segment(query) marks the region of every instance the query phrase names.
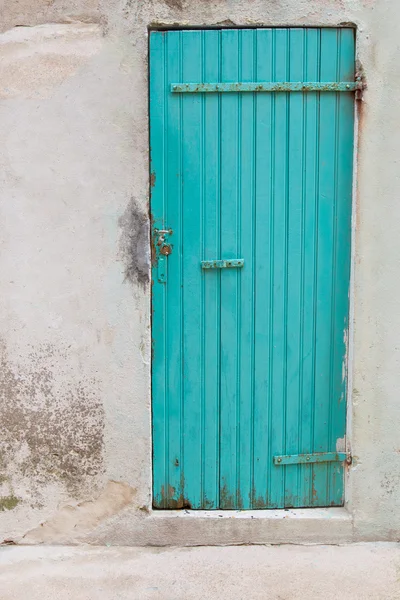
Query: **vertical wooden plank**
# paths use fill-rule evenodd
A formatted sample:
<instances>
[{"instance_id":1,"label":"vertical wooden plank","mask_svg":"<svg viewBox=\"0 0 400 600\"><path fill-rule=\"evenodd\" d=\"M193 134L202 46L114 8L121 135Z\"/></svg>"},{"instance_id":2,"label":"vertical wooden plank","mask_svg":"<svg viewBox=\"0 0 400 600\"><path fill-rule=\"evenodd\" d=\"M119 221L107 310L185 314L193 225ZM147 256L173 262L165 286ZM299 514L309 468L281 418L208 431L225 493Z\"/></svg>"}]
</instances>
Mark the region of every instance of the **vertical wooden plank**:
<instances>
[{"instance_id":1,"label":"vertical wooden plank","mask_svg":"<svg viewBox=\"0 0 400 600\"><path fill-rule=\"evenodd\" d=\"M166 415L167 475L168 479L165 491L169 507L180 508L183 504L182 473L182 427L181 418L183 397L182 380L182 266L182 247L181 182L182 178L181 167L181 129L180 116L182 99L168 91L169 82L181 79L181 32L172 31L164 36L166 52L166 74L165 81L166 123L168 142L165 152L166 168L165 176L166 188L165 225L173 230L170 241L173 246L173 252L167 259L167 280L164 285L166 292L166 380L165 384L168 401L167 405L168 411ZM179 135L170 135L174 130Z\"/></svg>"},{"instance_id":2,"label":"vertical wooden plank","mask_svg":"<svg viewBox=\"0 0 400 600\"><path fill-rule=\"evenodd\" d=\"M302 382L302 313L301 296L303 273L302 246L303 240L303 145L304 131L303 114L304 94L293 93L289 95L288 108L288 154L287 173L288 183L286 224L287 222L287 285L287 305L286 318L287 326L286 364L285 453L296 455L299 451L299 435L301 419L300 389ZM289 81L304 81L303 65L304 61L304 30L299 28L289 30L288 49L289 71ZM300 506L301 502L299 497L298 480L300 468L296 465L287 465L285 469L285 496L284 503L286 507Z\"/></svg>"},{"instance_id":3,"label":"vertical wooden plank","mask_svg":"<svg viewBox=\"0 0 400 600\"><path fill-rule=\"evenodd\" d=\"M273 221L273 275L272 279L273 293L272 340L273 353L272 362L272 388L270 425L271 429L271 455L285 453L286 397L287 397L286 380L287 324L287 259L288 249L287 245L288 225L287 221L288 207L288 165L287 161L288 153L288 93L276 93L274 117L275 123L274 145L273 150L274 154ZM275 29L275 67L274 80L285 81L289 75L288 30L284 29ZM272 467L271 472L271 506L284 507L285 473L281 467Z\"/></svg>"},{"instance_id":4,"label":"vertical wooden plank","mask_svg":"<svg viewBox=\"0 0 400 600\"><path fill-rule=\"evenodd\" d=\"M240 326L238 322L238 280L240 275L235 269L227 270L221 273L221 436L220 507L226 509L235 508L241 504L241 499L237 495L237 428L238 364L238 334ZM221 95L221 258L235 258L239 248L238 239L239 170L238 129L238 94L230 93ZM221 30L221 76L223 82L238 81L238 30Z\"/></svg>"},{"instance_id":5,"label":"vertical wooden plank","mask_svg":"<svg viewBox=\"0 0 400 600\"><path fill-rule=\"evenodd\" d=\"M165 442L167 417L166 413L165 362L165 346L166 342L165 329L165 286L157 281L157 265L153 264L152 273L153 282L152 311L152 416L153 442L153 504L160 508L165 508L165 492L167 484L167 475L165 471L166 459L166 446ZM164 93L165 63L165 50L164 37L158 32L152 32L150 36L150 117L151 171L154 184L151 190L151 209L154 226L160 228L164 227L165 189L164 166L165 136L165 97Z\"/></svg>"},{"instance_id":6,"label":"vertical wooden plank","mask_svg":"<svg viewBox=\"0 0 400 600\"><path fill-rule=\"evenodd\" d=\"M273 143L275 128L275 94L255 94L255 117L256 121L255 142L255 207L253 227L255 231L254 248L254 391L253 430L254 442L252 496L252 508L261 508L277 505L276 500L268 484L275 486L275 479L269 482L269 471L272 460L271 453L274 449L271 444L272 416L271 405L272 399L271 372L273 348L272 335L273 318L272 309L272 280L275 259L272 202L274 175L274 150ZM268 81L273 79L273 63L275 55L274 38L274 29L260 29L255 32L255 59L256 81Z\"/></svg>"},{"instance_id":7,"label":"vertical wooden plank","mask_svg":"<svg viewBox=\"0 0 400 600\"><path fill-rule=\"evenodd\" d=\"M255 184L254 175L255 141L255 94L242 94L239 101L241 105L241 117L239 122L241 143L239 148L241 159L240 215L241 229L239 254L244 260L245 267L240 271L240 299L239 303L240 321L240 353L239 362L240 376L238 424L239 432L238 459L239 471L238 475L239 493L242 509L251 508L252 492L253 429L254 359L254 285L255 271L254 256L255 218ZM241 41L240 72L240 81L254 81L255 75L255 30L242 30L239 34Z\"/></svg>"},{"instance_id":8,"label":"vertical wooden plank","mask_svg":"<svg viewBox=\"0 0 400 600\"><path fill-rule=\"evenodd\" d=\"M202 166L202 96L198 94L186 94L182 99L183 157L183 190L182 194L183 208L183 314L184 333L183 344L183 377L184 401L183 420L184 424L183 443L184 450L183 467L184 495L188 505L194 508L201 508L202 486L202 453L201 449L202 439L201 425L202 421L202 333L203 329L202 318L202 288L200 263L203 252L202 235L203 219L202 208L203 179ZM182 31L182 72L183 82L201 81L202 71L202 48L200 31Z\"/></svg>"},{"instance_id":9,"label":"vertical wooden plank","mask_svg":"<svg viewBox=\"0 0 400 600\"><path fill-rule=\"evenodd\" d=\"M337 117L337 93L325 92L320 94L319 174L318 189L318 218L317 222L318 232L316 328L315 343L315 402L314 425L314 452L325 452L329 450L330 386L332 331L332 315L335 309L332 282L332 274L336 268L335 255L335 152ZM335 81L337 77L337 58L338 46L337 39L338 33L336 29L321 29L320 81ZM328 468L326 464L314 464L313 471L314 482L312 502L312 506L326 506L328 502Z\"/></svg>"},{"instance_id":10,"label":"vertical wooden plank","mask_svg":"<svg viewBox=\"0 0 400 600\"><path fill-rule=\"evenodd\" d=\"M317 250L318 156L319 132L319 95L315 92L311 92L304 95L304 150L303 219L302 224L303 234L302 247L303 269L302 294L302 313L303 317L302 346L301 415L300 442L300 453L312 452L314 435L314 424L315 378L314 374L315 356L315 344L316 262ZM306 29L305 50L305 80L310 81L319 81L320 31L314 28ZM301 506L310 506L312 495L312 480L313 466L305 464L300 466L300 489L299 494Z\"/></svg>"},{"instance_id":11,"label":"vertical wooden plank","mask_svg":"<svg viewBox=\"0 0 400 600\"><path fill-rule=\"evenodd\" d=\"M219 387L220 359L220 270L207 270L202 274L204 290L204 394L203 453L203 495L202 504L203 508L217 508L219 501L219 449L220 406L219 401L220 391ZM217 94L206 94L203 99L204 105L204 250L203 260L211 260L220 257L220 186L219 159L220 101ZM204 36L204 81L219 81L220 73L220 31L205 31Z\"/></svg>"},{"instance_id":12,"label":"vertical wooden plank","mask_svg":"<svg viewBox=\"0 0 400 600\"><path fill-rule=\"evenodd\" d=\"M333 285L335 301L335 311L333 317L331 375L330 412L330 447L335 450L339 439L343 440L340 449L344 449L344 442L346 418L347 351L351 241L351 210L353 157L354 95L340 94L337 101L336 162L336 195L335 202L336 206L335 217L336 224L335 256L336 268L333 274ZM339 34L338 75L339 80L351 81L354 79L355 47L354 31L350 29L342 29ZM330 475L329 504L340 505L344 503L344 481L342 464L333 464L329 466Z\"/></svg>"}]
</instances>

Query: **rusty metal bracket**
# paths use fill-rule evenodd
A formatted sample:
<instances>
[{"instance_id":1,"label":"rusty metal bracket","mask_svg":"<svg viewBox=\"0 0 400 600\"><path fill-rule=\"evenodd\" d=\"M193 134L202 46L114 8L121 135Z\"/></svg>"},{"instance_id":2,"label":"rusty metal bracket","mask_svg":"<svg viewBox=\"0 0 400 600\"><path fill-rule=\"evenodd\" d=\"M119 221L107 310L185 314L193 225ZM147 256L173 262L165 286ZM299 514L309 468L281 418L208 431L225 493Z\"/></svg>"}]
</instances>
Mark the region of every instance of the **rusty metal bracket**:
<instances>
[{"instance_id":1,"label":"rusty metal bracket","mask_svg":"<svg viewBox=\"0 0 400 600\"><path fill-rule=\"evenodd\" d=\"M362 100L363 98L363 93L366 88L367 90L367 84L365 78L365 77L361 72L357 71L355 76L356 86L355 99L358 100Z\"/></svg>"},{"instance_id":2,"label":"rusty metal bracket","mask_svg":"<svg viewBox=\"0 0 400 600\"><path fill-rule=\"evenodd\" d=\"M285 465L289 465L313 463L338 462L348 462L348 454L345 452L318 452L320 453L315 453L292 455L287 455L273 456L274 464L278 466Z\"/></svg>"}]
</instances>

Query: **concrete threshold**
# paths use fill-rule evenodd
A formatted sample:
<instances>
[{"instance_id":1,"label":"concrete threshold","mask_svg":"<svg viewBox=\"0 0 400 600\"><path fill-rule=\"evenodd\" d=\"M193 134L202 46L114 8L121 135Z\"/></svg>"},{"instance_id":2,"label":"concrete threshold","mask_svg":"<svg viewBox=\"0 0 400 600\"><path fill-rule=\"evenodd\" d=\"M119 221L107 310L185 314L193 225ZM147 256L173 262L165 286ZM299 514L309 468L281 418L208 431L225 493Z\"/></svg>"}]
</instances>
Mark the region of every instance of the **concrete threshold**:
<instances>
[{"instance_id":1,"label":"concrete threshold","mask_svg":"<svg viewBox=\"0 0 400 600\"><path fill-rule=\"evenodd\" d=\"M128 511L103 529L101 527L87 537L85 541L97 544L110 543L114 545L167 546L212 546L254 544L280 544L287 543L308 544L325 543L334 544L352 542L353 522L352 517L345 508L316 508L306 509L236 511L153 510L146 515L132 519L132 514Z\"/></svg>"},{"instance_id":2,"label":"concrete threshold","mask_svg":"<svg viewBox=\"0 0 400 600\"><path fill-rule=\"evenodd\" d=\"M193 510L189 509L173 510L152 510L150 514L154 517L161 518L171 518L175 517L184 518L224 518L230 519L234 518L241 519L316 519L320 520L331 519L343 519L348 520L353 518L345 507L325 507L323 508L285 509L253 510Z\"/></svg>"}]
</instances>

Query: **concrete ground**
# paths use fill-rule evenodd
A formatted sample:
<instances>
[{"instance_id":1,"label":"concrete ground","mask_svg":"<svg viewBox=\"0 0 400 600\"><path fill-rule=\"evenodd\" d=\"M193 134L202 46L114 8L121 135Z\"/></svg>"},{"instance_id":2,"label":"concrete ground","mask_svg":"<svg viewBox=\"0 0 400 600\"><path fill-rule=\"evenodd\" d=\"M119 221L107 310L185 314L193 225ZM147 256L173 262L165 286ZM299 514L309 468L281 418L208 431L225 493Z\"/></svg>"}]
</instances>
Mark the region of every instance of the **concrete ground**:
<instances>
[{"instance_id":1,"label":"concrete ground","mask_svg":"<svg viewBox=\"0 0 400 600\"><path fill-rule=\"evenodd\" d=\"M255 546L176 548L87 547L4 547L0 549L0 600L100 600L135 599L190 600L200 599L249 600L253 599L294 600L300 599L383 600L400 599L400 544L376 543L342 546Z\"/></svg>"}]
</instances>

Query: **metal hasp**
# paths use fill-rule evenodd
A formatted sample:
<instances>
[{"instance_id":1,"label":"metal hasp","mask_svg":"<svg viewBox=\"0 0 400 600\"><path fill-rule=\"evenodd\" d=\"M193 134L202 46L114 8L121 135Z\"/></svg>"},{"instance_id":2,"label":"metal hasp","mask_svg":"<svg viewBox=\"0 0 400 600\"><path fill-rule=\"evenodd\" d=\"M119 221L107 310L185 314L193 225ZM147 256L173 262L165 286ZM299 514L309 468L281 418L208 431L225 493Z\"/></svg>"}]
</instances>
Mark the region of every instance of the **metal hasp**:
<instances>
[{"instance_id":1,"label":"metal hasp","mask_svg":"<svg viewBox=\"0 0 400 600\"><path fill-rule=\"evenodd\" d=\"M279 466L284 465L291 465L311 463L338 462L349 462L349 455L344 452L323 452L319 453L315 453L292 455L288 455L274 456L274 464Z\"/></svg>"},{"instance_id":2,"label":"metal hasp","mask_svg":"<svg viewBox=\"0 0 400 600\"><path fill-rule=\"evenodd\" d=\"M361 80L350 82L345 81L341 82L254 82L244 83L240 82L230 83L175 83L171 84L171 93L208 93L267 92L311 92L315 91L322 92L354 92L358 90L363 90L365 86Z\"/></svg>"},{"instance_id":3,"label":"metal hasp","mask_svg":"<svg viewBox=\"0 0 400 600\"><path fill-rule=\"evenodd\" d=\"M201 265L202 269L212 269L235 268L240 268L244 266L244 259L231 259L227 260L219 260L201 261Z\"/></svg>"},{"instance_id":4,"label":"metal hasp","mask_svg":"<svg viewBox=\"0 0 400 600\"><path fill-rule=\"evenodd\" d=\"M166 259L172 252L172 246L168 242L168 238L173 233L171 229L154 229L155 244L157 260L157 271L158 281L161 283L165 283L167 279L167 268Z\"/></svg>"}]
</instances>

